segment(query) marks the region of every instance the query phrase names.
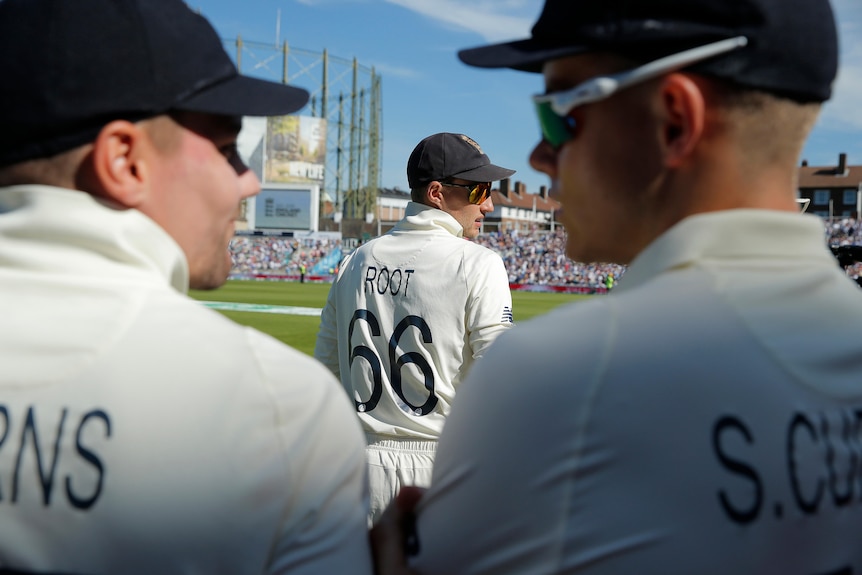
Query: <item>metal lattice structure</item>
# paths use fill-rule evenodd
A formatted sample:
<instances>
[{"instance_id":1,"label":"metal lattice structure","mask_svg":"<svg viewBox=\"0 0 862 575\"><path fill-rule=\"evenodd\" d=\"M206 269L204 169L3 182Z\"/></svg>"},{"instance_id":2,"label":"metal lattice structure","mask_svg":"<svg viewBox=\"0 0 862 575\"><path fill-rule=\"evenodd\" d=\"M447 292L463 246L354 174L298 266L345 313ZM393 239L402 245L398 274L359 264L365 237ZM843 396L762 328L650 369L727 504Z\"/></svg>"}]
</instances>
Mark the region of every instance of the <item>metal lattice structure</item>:
<instances>
[{"instance_id":1,"label":"metal lattice structure","mask_svg":"<svg viewBox=\"0 0 862 575\"><path fill-rule=\"evenodd\" d=\"M294 85L307 89L311 95L309 108L300 113L327 119L326 142L326 162L322 201L328 199L333 203L334 213L341 213L344 219L365 219L367 214L376 214L376 198L380 187L382 147L381 128L382 121L381 80L373 68L360 65L355 58L351 60L330 56L327 51L316 52L290 47L286 41L281 44L244 41L240 36L234 39L222 39L227 51L232 54L237 67L243 74ZM326 217L326 210L319 212Z\"/></svg>"}]
</instances>

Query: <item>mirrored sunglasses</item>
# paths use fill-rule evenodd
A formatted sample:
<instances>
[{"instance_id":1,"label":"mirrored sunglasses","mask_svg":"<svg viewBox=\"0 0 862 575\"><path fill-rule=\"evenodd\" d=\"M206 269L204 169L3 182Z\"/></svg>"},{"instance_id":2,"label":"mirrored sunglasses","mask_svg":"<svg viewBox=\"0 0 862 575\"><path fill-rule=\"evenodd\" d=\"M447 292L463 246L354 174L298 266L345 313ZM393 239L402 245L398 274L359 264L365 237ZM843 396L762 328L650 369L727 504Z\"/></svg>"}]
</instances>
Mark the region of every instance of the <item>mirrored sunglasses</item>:
<instances>
[{"instance_id":1,"label":"mirrored sunglasses","mask_svg":"<svg viewBox=\"0 0 862 575\"><path fill-rule=\"evenodd\" d=\"M480 182L467 185L468 184L458 184L450 182L441 182L442 185L449 187L460 187L469 190L468 200L470 203L478 205L484 203L490 196L491 186L491 182Z\"/></svg>"},{"instance_id":2,"label":"mirrored sunglasses","mask_svg":"<svg viewBox=\"0 0 862 575\"><path fill-rule=\"evenodd\" d=\"M740 36L701 46L664 57L628 71L616 74L592 78L568 90L532 96L540 125L543 139L556 149L575 137L576 123L571 114L574 109L585 104L596 102L606 99L618 91L631 86L660 76L714 56L740 48L747 44L747 37Z\"/></svg>"}]
</instances>

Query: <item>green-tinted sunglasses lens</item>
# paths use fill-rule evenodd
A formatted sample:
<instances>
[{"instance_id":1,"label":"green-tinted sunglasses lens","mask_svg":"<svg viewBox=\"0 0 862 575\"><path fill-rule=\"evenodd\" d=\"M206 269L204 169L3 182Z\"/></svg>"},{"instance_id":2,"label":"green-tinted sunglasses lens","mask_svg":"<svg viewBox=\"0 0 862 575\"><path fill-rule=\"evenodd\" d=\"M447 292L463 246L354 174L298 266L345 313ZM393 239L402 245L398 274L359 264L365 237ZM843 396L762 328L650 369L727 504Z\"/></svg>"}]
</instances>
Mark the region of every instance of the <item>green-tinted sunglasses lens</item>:
<instances>
[{"instance_id":1,"label":"green-tinted sunglasses lens","mask_svg":"<svg viewBox=\"0 0 862 575\"><path fill-rule=\"evenodd\" d=\"M557 114L552 110L550 102L536 102L535 106L543 137L552 147L557 148L573 137L572 128L572 121L568 116L562 117Z\"/></svg>"}]
</instances>

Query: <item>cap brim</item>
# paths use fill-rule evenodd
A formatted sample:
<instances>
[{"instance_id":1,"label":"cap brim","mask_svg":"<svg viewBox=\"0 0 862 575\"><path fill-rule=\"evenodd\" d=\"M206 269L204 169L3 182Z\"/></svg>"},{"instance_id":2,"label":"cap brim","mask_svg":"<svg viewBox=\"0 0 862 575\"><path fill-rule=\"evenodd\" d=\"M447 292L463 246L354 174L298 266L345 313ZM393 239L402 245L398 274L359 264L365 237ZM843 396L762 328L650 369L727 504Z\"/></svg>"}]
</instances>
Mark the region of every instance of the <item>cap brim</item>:
<instances>
[{"instance_id":1,"label":"cap brim","mask_svg":"<svg viewBox=\"0 0 862 575\"><path fill-rule=\"evenodd\" d=\"M449 177L455 177L466 180L477 182L491 182L504 179L514 174L515 170L507 169L491 164L455 174Z\"/></svg>"},{"instance_id":2,"label":"cap brim","mask_svg":"<svg viewBox=\"0 0 862 575\"><path fill-rule=\"evenodd\" d=\"M205 113L235 116L274 116L291 114L303 108L309 100L309 93L304 89L297 87L240 75L236 75L201 91L175 105L176 109Z\"/></svg>"},{"instance_id":3,"label":"cap brim","mask_svg":"<svg viewBox=\"0 0 862 575\"><path fill-rule=\"evenodd\" d=\"M543 64L547 61L571 55L587 52L591 49L584 45L563 46L551 47L531 39L494 44L461 50L458 54L459 59L467 65L484 68L510 68L530 72L541 72Z\"/></svg>"},{"instance_id":4,"label":"cap brim","mask_svg":"<svg viewBox=\"0 0 862 575\"><path fill-rule=\"evenodd\" d=\"M652 50L658 53L667 54L699 44L733 37L742 34L740 30L719 25L670 21L637 21L621 27L616 35L607 37L604 25L587 24L577 30L572 30L563 40L552 43L530 38L465 49L458 52L459 60L468 65L485 68L509 68L530 72L541 72L544 62L564 57L602 50L608 50L639 57L643 50Z\"/></svg>"}]
</instances>

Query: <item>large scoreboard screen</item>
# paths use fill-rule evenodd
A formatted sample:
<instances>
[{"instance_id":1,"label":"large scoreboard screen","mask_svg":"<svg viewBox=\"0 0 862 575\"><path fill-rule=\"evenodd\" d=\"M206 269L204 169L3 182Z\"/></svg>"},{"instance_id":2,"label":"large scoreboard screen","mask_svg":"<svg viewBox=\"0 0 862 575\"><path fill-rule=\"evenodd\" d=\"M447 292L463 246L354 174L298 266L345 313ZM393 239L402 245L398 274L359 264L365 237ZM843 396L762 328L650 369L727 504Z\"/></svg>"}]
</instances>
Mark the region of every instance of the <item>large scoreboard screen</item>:
<instances>
[{"instance_id":1,"label":"large scoreboard screen","mask_svg":"<svg viewBox=\"0 0 862 575\"><path fill-rule=\"evenodd\" d=\"M249 224L252 229L271 230L317 231L318 227L319 193L319 187L315 185L295 184L282 184L264 183L260 193L252 199L253 207L249 214Z\"/></svg>"}]
</instances>

